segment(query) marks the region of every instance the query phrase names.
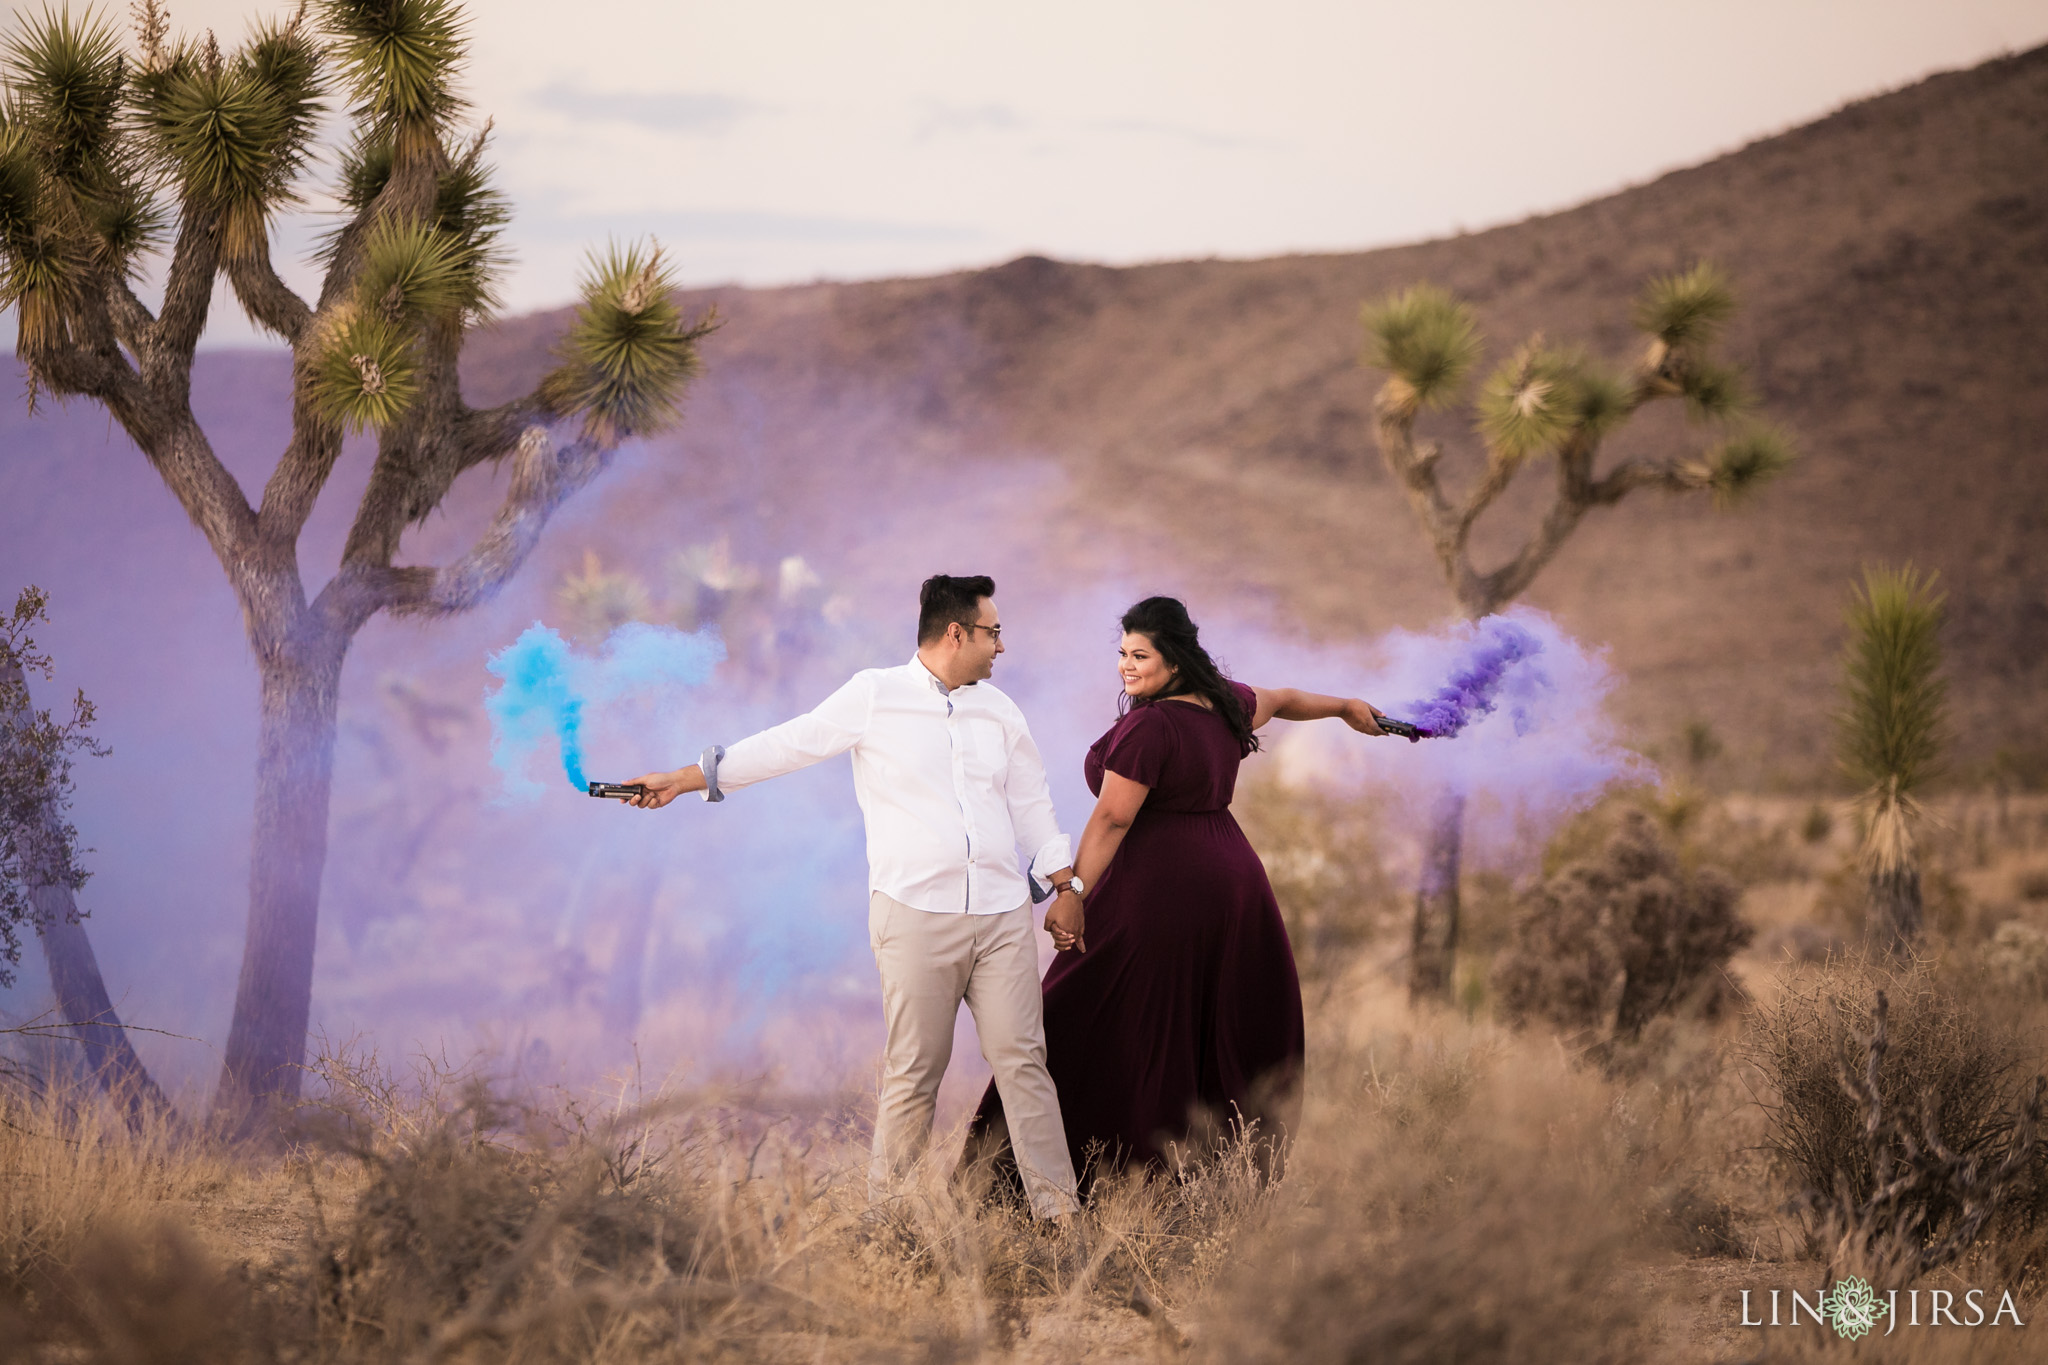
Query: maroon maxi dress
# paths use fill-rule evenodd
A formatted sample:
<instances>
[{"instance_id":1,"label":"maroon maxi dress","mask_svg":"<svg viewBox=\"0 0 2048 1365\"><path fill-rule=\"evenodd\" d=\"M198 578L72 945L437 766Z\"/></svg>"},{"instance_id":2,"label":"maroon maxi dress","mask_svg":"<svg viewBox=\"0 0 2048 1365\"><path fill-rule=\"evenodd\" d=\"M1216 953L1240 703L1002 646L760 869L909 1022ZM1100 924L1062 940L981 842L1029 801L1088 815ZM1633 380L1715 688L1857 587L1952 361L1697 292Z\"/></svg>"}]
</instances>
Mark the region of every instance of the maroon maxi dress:
<instances>
[{"instance_id":1,"label":"maroon maxi dress","mask_svg":"<svg viewBox=\"0 0 2048 1365\"><path fill-rule=\"evenodd\" d=\"M1289 940L1262 864L1228 809L1242 755L1226 720L1205 707L1172 699L1137 704L1088 750L1084 776L1098 796L1106 769L1151 789L1105 874L1086 892L1086 951L1059 952L1042 982L1047 1054L1075 1167L1085 1190L1095 1175L1135 1162L1154 1162L1171 1170L1242 1123L1255 1122L1260 1137L1281 1140L1293 1123L1304 1050L1303 1008ZM968 1157L1007 1157L999 1097L991 1083L972 1126ZM1233 683L1248 716L1256 703L1252 688Z\"/></svg>"}]
</instances>

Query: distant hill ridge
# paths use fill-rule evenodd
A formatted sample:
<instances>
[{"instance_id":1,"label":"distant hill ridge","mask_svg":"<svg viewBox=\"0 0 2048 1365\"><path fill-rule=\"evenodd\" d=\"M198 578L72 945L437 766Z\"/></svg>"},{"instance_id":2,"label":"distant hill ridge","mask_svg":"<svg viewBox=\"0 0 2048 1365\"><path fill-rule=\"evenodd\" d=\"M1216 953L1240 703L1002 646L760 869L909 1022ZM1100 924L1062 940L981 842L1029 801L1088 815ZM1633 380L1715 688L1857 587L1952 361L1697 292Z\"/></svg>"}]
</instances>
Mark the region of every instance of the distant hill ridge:
<instances>
[{"instance_id":1,"label":"distant hill ridge","mask_svg":"<svg viewBox=\"0 0 2048 1365\"><path fill-rule=\"evenodd\" d=\"M621 542L675 539L678 527L744 523L801 527L800 543L858 547L860 500L884 484L1051 464L1066 473L1031 499L1006 496L981 514L1040 519L1069 546L1075 567L1136 563L1188 591L1245 593L1322 636L1351 637L1439 620L1451 607L1420 534L1372 448L1368 414L1377 377L1358 367L1360 303L1428 278L1476 304L1496 358L1537 329L1621 362L1636 352L1627 306L1644 278L1708 257L1728 269L1743 301L1727 352L1750 366L1764 414L1798 434L1804 460L1740 513L1644 494L1588 521L1527 597L1583 638L1605 644L1629 682L1621 706L1651 741L1701 717L1722 731L1742 781L1809 782L1824 770L1844 593L1864 562L1909 558L1940 571L1952 604L1947 641L1965 761L2006 746L2048 751L2048 51L2045 47L1855 104L1818 122L1578 208L1475 234L1365 253L1108 268L1028 257L989 269L920 279L695 292L724 315L684 425L645 459L582 495ZM471 401L496 401L539 375L566 313L512 318L474 337L466 362ZM201 366L219 392L274 391L285 375L275 357L220 355ZM1481 527L1480 544L1499 553L1540 506L1549 480L1538 470ZM1700 440L1674 417L1624 434L1610 452L1677 453ZM552 537L514 592L540 597L583 545ZM1452 471L1474 468L1470 434L1440 421ZM98 440L105 418L78 405L40 424L75 424ZM283 409L255 422L268 461Z\"/></svg>"},{"instance_id":2,"label":"distant hill ridge","mask_svg":"<svg viewBox=\"0 0 2048 1365\"><path fill-rule=\"evenodd\" d=\"M1619 360L1634 354L1627 304L1644 277L1708 257L1731 272L1743 304L1728 350L1750 366L1764 413L1797 433L1806 456L1796 472L1737 515L1650 495L1589 519L1528 596L1584 636L1607 643L1632 683L1625 706L1652 733L1703 716L1750 750L1759 776L1808 771L1823 760L1843 593L1863 562L1908 558L1940 571L1952 605L1947 641L1966 755L2048 740L2048 99L2048 47L1851 105L1818 122L1571 210L1476 234L1366 253L1109 268L1031 258L938 278L699 293L729 318L707 349L709 373L680 441L696 477L739 450L791 473L854 457L934 460L1013 453L1052 457L1072 472L1075 516L1099 522L1108 513L1197 578L1260 589L1322 632L1348 634L1438 618L1450 601L1369 440L1374 377L1358 368L1360 303L1421 278L1450 287L1478 307L1496 356L1536 329ZM511 321L476 347L480 389L536 374L560 314ZM1696 437L1676 422L1627 434L1613 448L1659 451ZM1548 480L1539 472L1484 527L1493 531L1533 514Z\"/></svg>"}]
</instances>

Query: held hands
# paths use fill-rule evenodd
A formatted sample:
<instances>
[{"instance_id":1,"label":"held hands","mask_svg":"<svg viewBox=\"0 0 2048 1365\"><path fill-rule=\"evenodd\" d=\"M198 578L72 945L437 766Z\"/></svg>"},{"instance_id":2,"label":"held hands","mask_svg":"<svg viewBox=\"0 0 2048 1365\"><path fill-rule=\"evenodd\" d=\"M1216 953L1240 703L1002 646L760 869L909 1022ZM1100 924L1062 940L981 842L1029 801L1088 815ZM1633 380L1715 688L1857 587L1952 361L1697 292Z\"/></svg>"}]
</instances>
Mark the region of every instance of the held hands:
<instances>
[{"instance_id":1,"label":"held hands","mask_svg":"<svg viewBox=\"0 0 2048 1365\"><path fill-rule=\"evenodd\" d=\"M1085 953L1085 908L1081 897L1070 889L1058 892L1046 913L1044 927L1052 937L1057 950L1077 949Z\"/></svg>"},{"instance_id":2,"label":"held hands","mask_svg":"<svg viewBox=\"0 0 2048 1365\"><path fill-rule=\"evenodd\" d=\"M1341 717L1353 730L1369 735L1377 736L1386 734L1377 723L1381 712L1359 698L1345 701Z\"/></svg>"}]
</instances>

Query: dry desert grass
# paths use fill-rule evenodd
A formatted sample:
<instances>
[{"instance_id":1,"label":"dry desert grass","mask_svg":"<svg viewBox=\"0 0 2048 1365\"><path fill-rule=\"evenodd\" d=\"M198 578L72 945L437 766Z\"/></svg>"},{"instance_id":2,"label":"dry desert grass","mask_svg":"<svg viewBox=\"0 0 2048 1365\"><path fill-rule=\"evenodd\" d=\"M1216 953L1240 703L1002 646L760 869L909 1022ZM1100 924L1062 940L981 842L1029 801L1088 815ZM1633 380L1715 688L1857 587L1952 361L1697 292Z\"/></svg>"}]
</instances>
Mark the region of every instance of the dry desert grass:
<instances>
[{"instance_id":1,"label":"dry desert grass","mask_svg":"<svg viewBox=\"0 0 2048 1365\"><path fill-rule=\"evenodd\" d=\"M1783 933L1795 906L1823 916L1839 851L1799 806L1699 799L1689 814L1666 792L1634 798L1661 808L1681 859L1747 869L1745 902L1776 918L1733 966L1749 1002L1716 1022L1667 1015L1619 1051L1494 1022L1479 971L1461 1010L1410 1013L1386 970L1381 908L1317 920L1325 950L1309 961L1314 1031L1307 1111L1285 1177L1264 1185L1241 1151L1176 1181L1109 1185L1077 1230L1048 1234L953 1176L949 1145L890 1198L869 1197L863 1136L841 1105L705 1087L603 1097L502 1093L479 1072L390 1071L364 1055L327 1056L278 1147L239 1152L165 1122L131 1132L109 1107L55 1084L0 1086L0 1359L32 1361L650 1361L1149 1360L1596 1361L1794 1359L1845 1346L1826 1331L1743 1328L1740 1292L1821 1288L1829 1271L1785 1144L1784 1110L1802 1073L1767 1059L1825 1001L1852 1053L1871 989L1889 986L1900 1053L1938 1081L1915 1037L1976 1037L2020 1078L2043 1068L2048 991L2025 947L2048 910L2035 893L2048 827L2028 798L1981 830L1952 812L1941 853L1964 903L1921 966L1881 980L1853 957L1797 961L1827 939ZM1968 1255L1917 1282L1920 1288L2011 1287L2028 1329L1922 1331L1854 1346L1876 1360L2025 1359L2048 1266L2042 1235L2048 1179L2038 1173ZM1271 798L1263 828L1293 851L1290 898L1380 896L1380 881L1311 876L1319 836L1363 859L1358 831L1321 808ZM1829 1129L1817 1159L1852 1163L1854 1139Z\"/></svg>"}]
</instances>

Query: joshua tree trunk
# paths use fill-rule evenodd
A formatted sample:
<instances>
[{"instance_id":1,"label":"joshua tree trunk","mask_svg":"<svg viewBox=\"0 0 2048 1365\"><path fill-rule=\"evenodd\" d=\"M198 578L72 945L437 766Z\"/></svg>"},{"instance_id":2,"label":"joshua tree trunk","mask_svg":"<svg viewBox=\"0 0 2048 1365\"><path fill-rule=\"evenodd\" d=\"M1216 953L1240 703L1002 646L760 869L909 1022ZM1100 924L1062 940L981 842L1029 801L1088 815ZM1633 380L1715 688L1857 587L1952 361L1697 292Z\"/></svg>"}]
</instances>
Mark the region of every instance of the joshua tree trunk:
<instances>
[{"instance_id":1,"label":"joshua tree trunk","mask_svg":"<svg viewBox=\"0 0 2048 1365\"><path fill-rule=\"evenodd\" d=\"M1410 1002L1448 999L1451 994L1460 905L1459 886L1465 797L1460 792L1446 791L1433 811L1415 905L1409 980Z\"/></svg>"},{"instance_id":2,"label":"joshua tree trunk","mask_svg":"<svg viewBox=\"0 0 2048 1365\"><path fill-rule=\"evenodd\" d=\"M44 950L59 1016L83 1047L90 1070L101 1086L123 1104L133 1125L151 1108L168 1109L167 1101L131 1045L106 988L70 886L59 882L32 886L28 893L36 928ZM28 709L26 677L18 661L10 658L0 662L0 692L22 699L21 709L4 717L10 727L24 723ZM42 828L32 843L47 849L62 844L58 812L40 800L32 818Z\"/></svg>"},{"instance_id":3,"label":"joshua tree trunk","mask_svg":"<svg viewBox=\"0 0 2048 1365\"><path fill-rule=\"evenodd\" d=\"M84 1049L89 1069L102 1088L122 1105L132 1126L139 1124L150 1111L169 1112L169 1103L132 1046L103 981L97 961L70 888L61 885L40 887L31 892L59 1014Z\"/></svg>"},{"instance_id":4,"label":"joshua tree trunk","mask_svg":"<svg viewBox=\"0 0 2048 1365\"><path fill-rule=\"evenodd\" d=\"M263 663L249 913L244 956L223 1067L219 1103L222 1113L253 1117L257 1096L296 1097L308 1023L320 887L325 859L340 672L348 640L337 631L315 627Z\"/></svg>"},{"instance_id":5,"label":"joshua tree trunk","mask_svg":"<svg viewBox=\"0 0 2048 1365\"><path fill-rule=\"evenodd\" d=\"M1923 927L1923 902L1921 876L1916 860L1907 860L1889 869L1873 869L1868 875L1869 910L1868 931L1872 944L1889 953L1897 953L1908 949L1919 940Z\"/></svg>"}]
</instances>

